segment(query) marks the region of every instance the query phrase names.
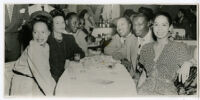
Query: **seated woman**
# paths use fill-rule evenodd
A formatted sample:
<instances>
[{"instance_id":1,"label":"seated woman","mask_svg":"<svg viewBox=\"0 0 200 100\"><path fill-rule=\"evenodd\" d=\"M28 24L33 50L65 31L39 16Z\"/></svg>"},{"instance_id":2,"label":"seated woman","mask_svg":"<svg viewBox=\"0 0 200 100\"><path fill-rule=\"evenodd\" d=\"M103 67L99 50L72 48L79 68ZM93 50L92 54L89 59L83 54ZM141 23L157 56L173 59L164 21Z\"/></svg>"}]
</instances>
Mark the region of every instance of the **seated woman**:
<instances>
[{"instance_id":1,"label":"seated woman","mask_svg":"<svg viewBox=\"0 0 200 100\"><path fill-rule=\"evenodd\" d=\"M10 91L10 95L15 96L42 96L46 95L50 96L53 95L54 89L56 85L56 83L51 75L50 71L49 58L49 46L46 42L51 32L52 19L50 15L46 12L36 12L34 13L38 13L31 21L31 29L33 37L33 40L31 40L29 45L25 50L21 56L17 61L13 69L14 75L12 79Z\"/></svg>"},{"instance_id":2,"label":"seated woman","mask_svg":"<svg viewBox=\"0 0 200 100\"><path fill-rule=\"evenodd\" d=\"M184 62L188 60L189 59L188 57L187 50L184 44L168 40L169 31L172 29L172 20L169 14L164 12L157 13L153 21L153 31L155 35L157 40L154 42L144 45L141 51L141 55L139 61L144 67L146 71L143 71L138 84L138 94L147 95L176 95L177 93L176 87L175 87L174 83L174 79L176 79L177 75L177 71L183 66Z\"/></svg>"},{"instance_id":3,"label":"seated woman","mask_svg":"<svg viewBox=\"0 0 200 100\"><path fill-rule=\"evenodd\" d=\"M56 82L57 82L60 77L64 71L65 70L64 65L65 67L65 60L73 60L75 54L80 54L80 58L83 58L85 55L83 51L78 45L75 40L74 36L69 34L63 34L64 31L66 31L65 28L66 27L64 13L62 10L55 9L51 11L50 14L53 18L53 33L49 36L48 41L50 48L50 70L52 75Z\"/></svg>"}]
</instances>

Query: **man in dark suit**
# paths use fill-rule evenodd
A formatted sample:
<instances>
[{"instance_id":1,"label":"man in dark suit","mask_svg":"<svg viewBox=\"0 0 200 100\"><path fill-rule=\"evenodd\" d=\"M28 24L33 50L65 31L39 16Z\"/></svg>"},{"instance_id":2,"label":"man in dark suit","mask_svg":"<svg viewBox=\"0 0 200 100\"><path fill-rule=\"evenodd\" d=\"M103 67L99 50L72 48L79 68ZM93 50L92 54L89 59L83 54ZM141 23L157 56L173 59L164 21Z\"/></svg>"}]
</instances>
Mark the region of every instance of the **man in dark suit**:
<instances>
[{"instance_id":1,"label":"man in dark suit","mask_svg":"<svg viewBox=\"0 0 200 100\"><path fill-rule=\"evenodd\" d=\"M12 5L8 4L10 5L5 5L5 62L13 61L17 60L21 53L21 48L20 43L18 37L19 34L18 31L23 22L27 19L28 19L29 15L28 14L28 5Z\"/></svg>"}]
</instances>

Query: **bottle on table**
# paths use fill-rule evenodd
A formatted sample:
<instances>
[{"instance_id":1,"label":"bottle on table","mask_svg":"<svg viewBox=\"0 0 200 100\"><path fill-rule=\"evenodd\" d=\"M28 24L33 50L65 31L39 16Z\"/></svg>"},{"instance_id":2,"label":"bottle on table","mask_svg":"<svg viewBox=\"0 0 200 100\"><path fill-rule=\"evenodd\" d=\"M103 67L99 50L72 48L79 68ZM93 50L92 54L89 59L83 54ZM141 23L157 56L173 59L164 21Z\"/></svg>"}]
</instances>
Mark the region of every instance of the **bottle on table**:
<instances>
[{"instance_id":1,"label":"bottle on table","mask_svg":"<svg viewBox=\"0 0 200 100\"><path fill-rule=\"evenodd\" d=\"M99 27L101 28L103 24L103 19L102 15L100 15L99 20Z\"/></svg>"}]
</instances>

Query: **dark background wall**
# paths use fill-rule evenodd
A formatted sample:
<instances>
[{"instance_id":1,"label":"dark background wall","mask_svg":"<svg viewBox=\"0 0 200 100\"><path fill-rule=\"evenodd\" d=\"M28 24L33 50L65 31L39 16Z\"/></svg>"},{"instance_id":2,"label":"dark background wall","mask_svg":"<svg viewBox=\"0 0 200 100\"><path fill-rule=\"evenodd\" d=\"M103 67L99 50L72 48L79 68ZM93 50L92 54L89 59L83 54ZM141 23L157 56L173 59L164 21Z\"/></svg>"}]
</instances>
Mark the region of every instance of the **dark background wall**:
<instances>
[{"instance_id":1,"label":"dark background wall","mask_svg":"<svg viewBox=\"0 0 200 100\"><path fill-rule=\"evenodd\" d=\"M155 12L159 10L164 11L169 13L173 19L176 17L177 13L180 8L186 9L190 10L189 9L191 5L144 5L134 4L132 5L128 4L126 5L120 5L121 9L121 15L123 15L123 12L127 9L132 9L137 12L140 7L145 7L150 8ZM99 14L97 13L101 12L99 10L96 14L95 11L98 10L104 6L102 5L78 5L77 8L78 11L76 12L79 12L84 9L88 9L92 10L88 12L93 12L92 16L93 15L97 17L98 17Z\"/></svg>"},{"instance_id":2,"label":"dark background wall","mask_svg":"<svg viewBox=\"0 0 200 100\"><path fill-rule=\"evenodd\" d=\"M183 9L188 9L188 11L191 5L122 5L123 6L121 6L123 10L124 8L123 12L125 9L132 9L137 12L140 7L145 7L150 8L155 12L159 10L164 11L169 13L173 19L176 17L178 10L182 8Z\"/></svg>"}]
</instances>

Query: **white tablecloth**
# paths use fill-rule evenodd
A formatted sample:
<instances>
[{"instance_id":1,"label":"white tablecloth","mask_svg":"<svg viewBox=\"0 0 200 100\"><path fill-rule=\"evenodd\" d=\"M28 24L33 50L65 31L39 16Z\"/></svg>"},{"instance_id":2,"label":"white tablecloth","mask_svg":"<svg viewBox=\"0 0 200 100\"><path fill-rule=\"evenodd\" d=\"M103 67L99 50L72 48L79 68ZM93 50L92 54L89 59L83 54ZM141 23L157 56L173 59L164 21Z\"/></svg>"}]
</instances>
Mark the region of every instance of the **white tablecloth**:
<instances>
[{"instance_id":1,"label":"white tablecloth","mask_svg":"<svg viewBox=\"0 0 200 100\"><path fill-rule=\"evenodd\" d=\"M70 62L69 66L61 76L57 85L56 92L56 96L65 96L70 97L68 96L79 97L116 97L133 96L137 94L136 91L136 86L133 79L131 77L127 71L124 66L116 62L110 61L109 62L109 58L101 57L96 57L98 56L94 57L89 57L90 61L82 61L79 63L74 62ZM113 65L113 69L108 67L109 65ZM87 59L89 58L84 58Z\"/></svg>"},{"instance_id":2,"label":"white tablecloth","mask_svg":"<svg viewBox=\"0 0 200 100\"><path fill-rule=\"evenodd\" d=\"M9 92L11 79L13 75L12 69L13 69L15 62L14 60L13 62L11 62L5 63L5 65L4 69L5 67L4 72L4 76L5 74L4 79L4 95L7 96L9 95Z\"/></svg>"},{"instance_id":3,"label":"white tablecloth","mask_svg":"<svg viewBox=\"0 0 200 100\"><path fill-rule=\"evenodd\" d=\"M93 57L89 57L85 58L78 63L74 62L70 62L70 66L68 67L60 78L55 91L56 95L56 96L75 97L128 97L136 95L136 87L134 81L131 77L127 71L124 66L115 61L113 61L110 57L100 56L95 56ZM5 91L5 95L8 96L11 78L13 74L12 69L14 65L15 62L10 62L5 64L5 81L4 79L5 87L4 85ZM109 68L108 65L113 65L113 68ZM18 81L22 81L24 80L20 80Z\"/></svg>"}]
</instances>

